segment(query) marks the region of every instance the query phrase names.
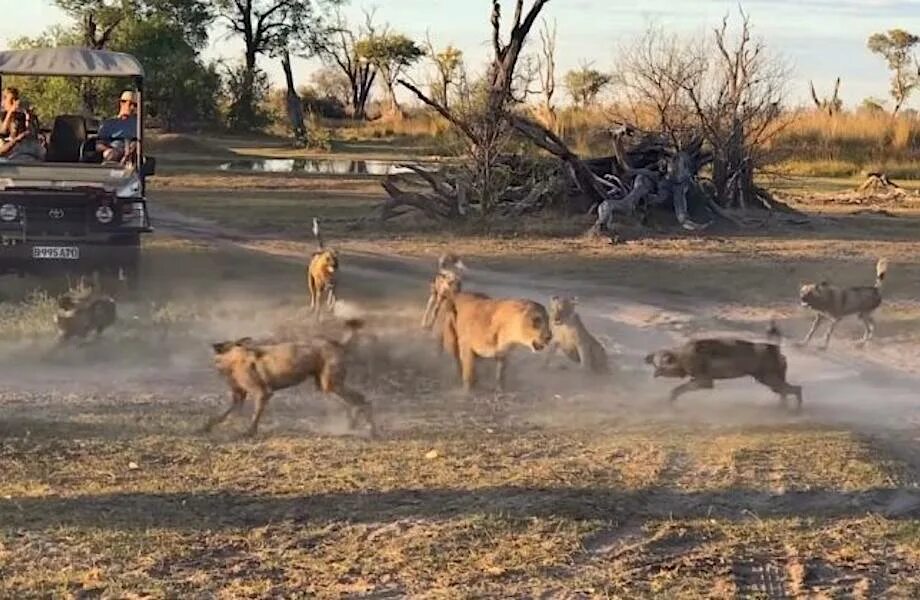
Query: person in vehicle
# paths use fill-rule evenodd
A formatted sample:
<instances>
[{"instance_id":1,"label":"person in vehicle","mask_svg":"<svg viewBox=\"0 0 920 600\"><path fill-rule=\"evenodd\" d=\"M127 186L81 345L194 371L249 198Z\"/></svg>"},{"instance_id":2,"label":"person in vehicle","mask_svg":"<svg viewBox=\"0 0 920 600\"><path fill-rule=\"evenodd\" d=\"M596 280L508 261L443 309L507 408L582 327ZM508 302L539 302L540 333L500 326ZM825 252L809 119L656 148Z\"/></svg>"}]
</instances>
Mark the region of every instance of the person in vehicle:
<instances>
[{"instance_id":1,"label":"person in vehicle","mask_svg":"<svg viewBox=\"0 0 920 600\"><path fill-rule=\"evenodd\" d=\"M137 137L137 100L136 93L130 90L123 92L120 98L118 115L114 118L104 120L100 126L97 136L96 150L102 154L103 162L114 162L125 163L130 162L136 142L131 141Z\"/></svg>"},{"instance_id":2,"label":"person in vehicle","mask_svg":"<svg viewBox=\"0 0 920 600\"><path fill-rule=\"evenodd\" d=\"M12 111L9 123L9 139L0 145L0 158L10 161L20 162L31 161L43 161L45 157L45 149L35 133L28 125L26 113L22 111Z\"/></svg>"},{"instance_id":3,"label":"person in vehicle","mask_svg":"<svg viewBox=\"0 0 920 600\"><path fill-rule=\"evenodd\" d=\"M13 87L8 87L3 89L0 99L0 107L5 113L2 123L0 123L0 136L10 136L10 124L14 113L20 110L20 93L18 89Z\"/></svg>"}]
</instances>

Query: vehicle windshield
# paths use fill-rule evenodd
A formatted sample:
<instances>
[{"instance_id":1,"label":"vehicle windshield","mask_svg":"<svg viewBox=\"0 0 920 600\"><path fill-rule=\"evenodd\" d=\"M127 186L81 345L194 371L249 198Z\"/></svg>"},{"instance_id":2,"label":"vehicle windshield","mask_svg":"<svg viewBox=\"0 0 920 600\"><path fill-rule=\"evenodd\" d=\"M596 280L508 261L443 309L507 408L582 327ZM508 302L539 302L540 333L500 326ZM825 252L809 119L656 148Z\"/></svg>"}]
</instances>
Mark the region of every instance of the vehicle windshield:
<instances>
[{"instance_id":1,"label":"vehicle windshield","mask_svg":"<svg viewBox=\"0 0 920 600\"><path fill-rule=\"evenodd\" d=\"M131 167L139 163L139 114L140 96L131 78L90 78L43 76L3 76L0 103L0 162L29 164L42 163L61 163Z\"/></svg>"}]
</instances>

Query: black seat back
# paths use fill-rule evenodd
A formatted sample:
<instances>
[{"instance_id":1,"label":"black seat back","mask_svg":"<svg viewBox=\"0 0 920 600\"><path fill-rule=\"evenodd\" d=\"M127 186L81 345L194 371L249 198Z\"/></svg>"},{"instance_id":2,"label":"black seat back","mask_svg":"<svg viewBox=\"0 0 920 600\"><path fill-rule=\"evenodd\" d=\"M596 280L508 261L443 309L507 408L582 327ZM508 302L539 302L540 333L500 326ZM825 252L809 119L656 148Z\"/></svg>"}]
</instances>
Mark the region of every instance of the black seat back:
<instances>
[{"instance_id":1,"label":"black seat back","mask_svg":"<svg viewBox=\"0 0 920 600\"><path fill-rule=\"evenodd\" d=\"M86 120L83 116L75 115L59 115L54 120L49 141L46 159L49 162L80 162L81 156L81 149L87 138Z\"/></svg>"}]
</instances>

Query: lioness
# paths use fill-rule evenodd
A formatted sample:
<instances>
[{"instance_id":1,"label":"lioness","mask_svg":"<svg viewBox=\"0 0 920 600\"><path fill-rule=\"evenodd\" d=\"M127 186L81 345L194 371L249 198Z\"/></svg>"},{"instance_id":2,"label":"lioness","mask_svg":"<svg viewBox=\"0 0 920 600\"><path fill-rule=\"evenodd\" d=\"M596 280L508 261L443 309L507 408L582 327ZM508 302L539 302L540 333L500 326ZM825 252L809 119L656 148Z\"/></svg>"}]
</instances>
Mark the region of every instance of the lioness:
<instances>
[{"instance_id":1,"label":"lioness","mask_svg":"<svg viewBox=\"0 0 920 600\"><path fill-rule=\"evenodd\" d=\"M800 299L803 304L816 312L815 319L808 333L801 344L807 344L812 338L820 324L826 319L830 321L822 348L826 349L835 328L840 320L849 315L857 315L864 325L866 331L858 344L862 345L870 340L874 333L875 325L872 314L882 303L882 287L887 271L887 260L883 258L876 263L876 280L874 286L858 286L842 288L832 285L827 282L805 284L800 289Z\"/></svg>"},{"instance_id":2,"label":"lioness","mask_svg":"<svg viewBox=\"0 0 920 600\"><path fill-rule=\"evenodd\" d=\"M313 232L318 244L318 250L313 253L307 270L307 277L311 310L318 316L320 311L325 308L332 312L336 301L335 289L336 285L336 276L339 264L336 251L332 249L326 249L320 232L318 219L313 218Z\"/></svg>"},{"instance_id":3,"label":"lioness","mask_svg":"<svg viewBox=\"0 0 920 600\"><path fill-rule=\"evenodd\" d=\"M438 270L430 285L430 293L421 324L423 328L431 329L437 319L445 298L449 295L462 291L462 272L466 270L466 266L458 256L452 253L445 253L440 256L438 262Z\"/></svg>"},{"instance_id":4,"label":"lioness","mask_svg":"<svg viewBox=\"0 0 920 600\"><path fill-rule=\"evenodd\" d=\"M515 346L523 346L537 352L545 348L552 338L546 309L538 303L521 299L493 299L481 294L459 292L444 299L445 320L442 338L445 347L455 358L465 391L470 392L475 382L475 363L477 358L494 358L496 362L496 380L499 391L504 390L507 355Z\"/></svg>"},{"instance_id":5,"label":"lioness","mask_svg":"<svg viewBox=\"0 0 920 600\"><path fill-rule=\"evenodd\" d=\"M691 341L676 349L658 351L647 355L644 362L655 367L654 376L677 378L690 377L690 381L677 386L671 391L670 402L674 403L681 394L698 389L712 389L716 379L730 379L750 376L781 396L782 403L786 404L788 395L795 395L797 402L796 410L802 407L802 387L786 382L787 360L776 343L757 343L731 338L718 339L704 339Z\"/></svg>"},{"instance_id":6,"label":"lioness","mask_svg":"<svg viewBox=\"0 0 920 600\"><path fill-rule=\"evenodd\" d=\"M346 386L345 350L357 330L364 326L362 321L354 319L345 322L347 332L341 340L334 340L319 336L304 342L291 342L259 345L248 338L212 344L215 366L227 381L231 389L231 406L224 412L210 419L203 429L209 431L241 407L248 395L255 400L255 410L247 434L255 435L262 414L274 392L298 385L312 376L319 389L344 401L348 411L350 426L355 429L359 415L370 428L371 436L375 434L372 407L361 393Z\"/></svg>"},{"instance_id":7,"label":"lioness","mask_svg":"<svg viewBox=\"0 0 920 600\"><path fill-rule=\"evenodd\" d=\"M599 341L589 333L575 310L577 299L572 297L564 297L552 296L549 312L552 334L552 340L550 344L546 360L548 366L557 348L561 350L570 360L581 365L583 369L600 374L605 374L610 372L607 353Z\"/></svg>"}]
</instances>

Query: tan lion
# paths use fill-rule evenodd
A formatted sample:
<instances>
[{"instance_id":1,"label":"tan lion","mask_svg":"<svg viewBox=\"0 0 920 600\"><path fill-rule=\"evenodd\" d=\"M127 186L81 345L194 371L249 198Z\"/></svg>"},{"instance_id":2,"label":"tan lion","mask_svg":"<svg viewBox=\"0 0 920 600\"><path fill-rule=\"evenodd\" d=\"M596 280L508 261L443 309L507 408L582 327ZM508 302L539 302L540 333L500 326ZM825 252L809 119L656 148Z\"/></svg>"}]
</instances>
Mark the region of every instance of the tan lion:
<instances>
[{"instance_id":1,"label":"tan lion","mask_svg":"<svg viewBox=\"0 0 920 600\"><path fill-rule=\"evenodd\" d=\"M544 349L553 338L546 309L538 303L521 299L493 299L483 294L460 292L444 299L445 320L442 332L442 339L445 349L455 357L465 392L470 392L475 382L475 365L477 358L496 359L496 381L499 391L504 390L507 357L515 347L522 346L538 352Z\"/></svg>"},{"instance_id":2,"label":"tan lion","mask_svg":"<svg viewBox=\"0 0 920 600\"><path fill-rule=\"evenodd\" d=\"M593 373L602 374L611 373L607 354L604 348L596 338L592 336L581 320L575 309L577 302L576 298L552 296L549 313L553 338L546 359L547 366L558 348L572 361L580 365L584 369Z\"/></svg>"}]
</instances>

